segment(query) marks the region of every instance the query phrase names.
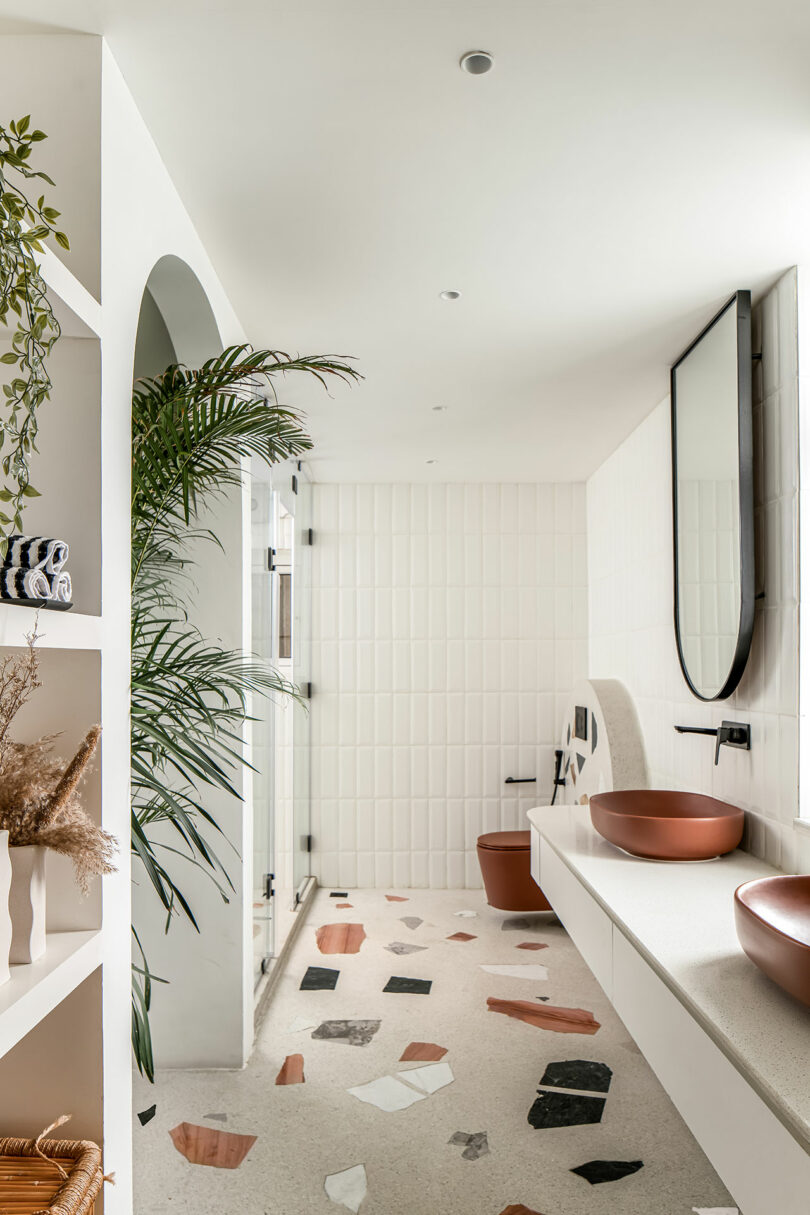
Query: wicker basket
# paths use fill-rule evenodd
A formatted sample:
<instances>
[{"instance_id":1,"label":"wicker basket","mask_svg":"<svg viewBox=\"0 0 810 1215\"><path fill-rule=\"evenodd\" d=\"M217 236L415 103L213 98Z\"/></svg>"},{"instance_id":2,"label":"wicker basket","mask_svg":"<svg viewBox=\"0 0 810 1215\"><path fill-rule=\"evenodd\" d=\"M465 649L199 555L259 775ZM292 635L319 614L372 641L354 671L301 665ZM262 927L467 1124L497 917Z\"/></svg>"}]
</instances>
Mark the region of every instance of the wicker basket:
<instances>
[{"instance_id":1,"label":"wicker basket","mask_svg":"<svg viewBox=\"0 0 810 1215\"><path fill-rule=\"evenodd\" d=\"M89 1141L47 1140L30 1140L0 1137L0 1215L90 1215L103 1183L100 1147Z\"/></svg>"}]
</instances>

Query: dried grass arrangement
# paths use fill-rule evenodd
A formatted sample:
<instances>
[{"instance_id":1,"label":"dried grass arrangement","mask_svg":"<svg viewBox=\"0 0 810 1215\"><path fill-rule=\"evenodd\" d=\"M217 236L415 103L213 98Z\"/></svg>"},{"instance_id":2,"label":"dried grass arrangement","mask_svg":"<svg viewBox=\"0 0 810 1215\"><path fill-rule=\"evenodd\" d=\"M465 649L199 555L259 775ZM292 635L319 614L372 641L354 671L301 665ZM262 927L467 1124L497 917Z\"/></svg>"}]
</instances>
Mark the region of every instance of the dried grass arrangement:
<instances>
[{"instance_id":1,"label":"dried grass arrangement","mask_svg":"<svg viewBox=\"0 0 810 1215\"><path fill-rule=\"evenodd\" d=\"M77 885L86 894L91 878L116 871L113 862L118 847L116 838L96 825L82 807L78 787L99 740L102 727L94 725L68 765L54 754L54 744L58 735L47 736L30 743L15 742L10 737L10 727L17 713L41 685L35 632L27 636L26 653L0 659L0 830L8 830L10 846L40 845L68 857L73 861Z\"/></svg>"}]
</instances>

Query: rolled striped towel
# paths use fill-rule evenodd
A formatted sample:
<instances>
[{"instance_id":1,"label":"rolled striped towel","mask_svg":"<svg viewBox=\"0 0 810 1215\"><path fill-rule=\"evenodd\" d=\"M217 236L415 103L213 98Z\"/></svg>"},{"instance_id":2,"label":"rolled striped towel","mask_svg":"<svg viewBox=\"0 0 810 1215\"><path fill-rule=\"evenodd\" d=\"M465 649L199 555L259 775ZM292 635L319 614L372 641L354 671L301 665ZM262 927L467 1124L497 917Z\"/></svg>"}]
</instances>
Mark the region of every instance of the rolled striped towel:
<instances>
[{"instance_id":1,"label":"rolled striped towel","mask_svg":"<svg viewBox=\"0 0 810 1215\"><path fill-rule=\"evenodd\" d=\"M48 574L58 574L66 563L69 553L69 546L65 541L41 537L30 537L22 535L12 535L9 539L6 554L2 564L4 568L38 569Z\"/></svg>"},{"instance_id":2,"label":"rolled striped towel","mask_svg":"<svg viewBox=\"0 0 810 1215\"><path fill-rule=\"evenodd\" d=\"M70 574L67 571L63 570L56 574L45 574L49 585L49 598L58 602L71 603L72 583Z\"/></svg>"},{"instance_id":3,"label":"rolled striped towel","mask_svg":"<svg viewBox=\"0 0 810 1215\"><path fill-rule=\"evenodd\" d=\"M0 599L31 600L42 600L51 598L51 587L46 574L41 569L26 569L18 568L0 568Z\"/></svg>"}]
</instances>

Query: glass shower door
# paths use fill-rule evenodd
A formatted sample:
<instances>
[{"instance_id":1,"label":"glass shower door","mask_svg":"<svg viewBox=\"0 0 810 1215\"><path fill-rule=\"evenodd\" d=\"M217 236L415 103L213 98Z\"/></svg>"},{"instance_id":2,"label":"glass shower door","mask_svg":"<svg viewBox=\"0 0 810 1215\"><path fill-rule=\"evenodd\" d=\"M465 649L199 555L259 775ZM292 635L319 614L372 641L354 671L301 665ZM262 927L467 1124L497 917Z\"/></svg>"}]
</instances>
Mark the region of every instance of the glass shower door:
<instances>
[{"instance_id":1,"label":"glass shower door","mask_svg":"<svg viewBox=\"0 0 810 1215\"><path fill-rule=\"evenodd\" d=\"M293 619L292 636L293 658L293 680L304 697L304 704L296 703L293 712L293 881L297 904L311 872L310 767L311 725L309 708L311 695L312 624L312 486L299 469L296 500L293 554Z\"/></svg>"},{"instance_id":2,"label":"glass shower door","mask_svg":"<svg viewBox=\"0 0 810 1215\"><path fill-rule=\"evenodd\" d=\"M253 707L255 719L252 725L252 757L256 770L253 776L253 873L252 877L253 963L254 987L258 987L274 953L273 880L275 847L274 834L274 707L271 700L256 696ZM268 552L273 533L273 491L270 485L255 476L252 486L251 538L252 554L252 640L254 653L272 665L275 605L273 596L274 581L268 569Z\"/></svg>"}]
</instances>

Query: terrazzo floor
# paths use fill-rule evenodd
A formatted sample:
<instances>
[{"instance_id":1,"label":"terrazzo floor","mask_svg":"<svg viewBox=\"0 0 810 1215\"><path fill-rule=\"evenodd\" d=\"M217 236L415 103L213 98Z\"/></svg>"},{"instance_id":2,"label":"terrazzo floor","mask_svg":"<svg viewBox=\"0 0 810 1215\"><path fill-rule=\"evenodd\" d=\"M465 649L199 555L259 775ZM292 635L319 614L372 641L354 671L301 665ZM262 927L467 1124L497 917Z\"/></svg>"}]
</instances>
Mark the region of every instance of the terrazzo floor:
<instances>
[{"instance_id":1,"label":"terrazzo floor","mask_svg":"<svg viewBox=\"0 0 810 1215\"><path fill-rule=\"evenodd\" d=\"M319 890L282 976L248 1068L242 1072L165 1072L152 1087L136 1077L135 1179L137 1215L336 1215L347 1210L376 1215L688 1215L695 1211L732 1215L734 1204L560 925L550 914L521 918L489 909L480 892L439 891L358 891L337 899ZM205 1167L186 1158L208 1159L211 1152L221 1167Z\"/></svg>"}]
</instances>

